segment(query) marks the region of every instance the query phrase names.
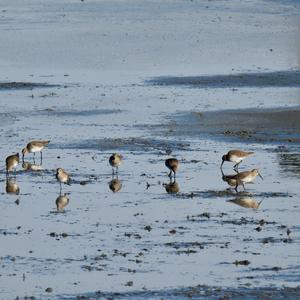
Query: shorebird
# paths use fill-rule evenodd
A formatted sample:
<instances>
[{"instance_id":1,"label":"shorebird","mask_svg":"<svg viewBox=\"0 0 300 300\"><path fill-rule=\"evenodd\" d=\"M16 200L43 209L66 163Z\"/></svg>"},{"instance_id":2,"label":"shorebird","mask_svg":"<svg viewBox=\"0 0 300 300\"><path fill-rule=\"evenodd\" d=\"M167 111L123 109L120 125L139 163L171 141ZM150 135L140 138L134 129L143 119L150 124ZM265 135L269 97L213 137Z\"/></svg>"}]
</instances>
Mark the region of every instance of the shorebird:
<instances>
[{"instance_id":1,"label":"shorebird","mask_svg":"<svg viewBox=\"0 0 300 300\"><path fill-rule=\"evenodd\" d=\"M109 187L112 192L115 193L120 191L122 187L122 185L121 181L117 178L113 179L109 182Z\"/></svg>"},{"instance_id":2,"label":"shorebird","mask_svg":"<svg viewBox=\"0 0 300 300\"><path fill-rule=\"evenodd\" d=\"M222 176L222 180L226 182L227 182L228 185L233 187L233 186L235 187L237 182L236 179L236 175L238 174L227 175L226 176L221 168Z\"/></svg>"},{"instance_id":3,"label":"shorebird","mask_svg":"<svg viewBox=\"0 0 300 300\"><path fill-rule=\"evenodd\" d=\"M259 170L258 169L254 169L250 171L247 171L241 172L235 175L236 183L235 189L237 193L238 190L237 189L239 185L242 185L245 191L245 185L243 184L253 182L257 176L260 176L262 180L263 178L259 172Z\"/></svg>"},{"instance_id":4,"label":"shorebird","mask_svg":"<svg viewBox=\"0 0 300 300\"><path fill-rule=\"evenodd\" d=\"M11 155L6 158L6 174L8 175L9 172L15 170L16 172L16 168L19 162L19 153L17 153L12 155Z\"/></svg>"},{"instance_id":5,"label":"shorebird","mask_svg":"<svg viewBox=\"0 0 300 300\"><path fill-rule=\"evenodd\" d=\"M221 167L222 170L223 163L226 161L237 163L234 165L234 169L238 169L239 164L247 157L255 153L253 152L249 152L238 150L231 150L226 154L222 156L222 160Z\"/></svg>"},{"instance_id":6,"label":"shorebird","mask_svg":"<svg viewBox=\"0 0 300 300\"><path fill-rule=\"evenodd\" d=\"M58 168L56 172L56 179L59 181L60 185L60 193L62 188L61 185L62 183L66 184L70 184L70 177L68 173L63 169L62 168Z\"/></svg>"},{"instance_id":7,"label":"shorebird","mask_svg":"<svg viewBox=\"0 0 300 300\"><path fill-rule=\"evenodd\" d=\"M251 198L247 196L243 197L239 197L235 199L229 200L228 201L243 207L248 208L258 209L262 201L258 202L256 200Z\"/></svg>"},{"instance_id":8,"label":"shorebird","mask_svg":"<svg viewBox=\"0 0 300 300\"><path fill-rule=\"evenodd\" d=\"M66 193L63 195L59 195L61 196L57 197L56 202L57 211L63 211L66 206L67 206L69 202L69 198L68 198Z\"/></svg>"},{"instance_id":9,"label":"shorebird","mask_svg":"<svg viewBox=\"0 0 300 300\"><path fill-rule=\"evenodd\" d=\"M14 180L7 178L6 183L6 193L10 194L14 194L19 195L20 191L20 189L18 185L15 180Z\"/></svg>"},{"instance_id":10,"label":"shorebird","mask_svg":"<svg viewBox=\"0 0 300 300\"><path fill-rule=\"evenodd\" d=\"M123 159L122 155L118 154L119 153L115 153L111 155L109 159L109 164L112 166L113 170L113 174L115 173L114 170L115 167L116 169L116 173L118 173L118 168L122 163L122 159Z\"/></svg>"},{"instance_id":11,"label":"shorebird","mask_svg":"<svg viewBox=\"0 0 300 300\"><path fill-rule=\"evenodd\" d=\"M171 179L172 175L172 171L174 174L174 179L176 176L176 172L178 171L179 167L179 161L175 158L168 158L170 159L166 159L165 164L165 165L170 171L170 173L168 175Z\"/></svg>"},{"instance_id":12,"label":"shorebird","mask_svg":"<svg viewBox=\"0 0 300 300\"><path fill-rule=\"evenodd\" d=\"M32 141L28 143L26 147L22 149L22 160L24 160L24 158L25 154L30 153L34 153L34 158L35 156L35 152L40 152L41 156L41 161L42 159L42 151L46 145L47 146L50 142L51 141Z\"/></svg>"},{"instance_id":13,"label":"shorebird","mask_svg":"<svg viewBox=\"0 0 300 300\"><path fill-rule=\"evenodd\" d=\"M167 184L164 185L166 192L170 194L175 194L179 192L180 190L178 183L174 180L173 182L171 181Z\"/></svg>"}]
</instances>

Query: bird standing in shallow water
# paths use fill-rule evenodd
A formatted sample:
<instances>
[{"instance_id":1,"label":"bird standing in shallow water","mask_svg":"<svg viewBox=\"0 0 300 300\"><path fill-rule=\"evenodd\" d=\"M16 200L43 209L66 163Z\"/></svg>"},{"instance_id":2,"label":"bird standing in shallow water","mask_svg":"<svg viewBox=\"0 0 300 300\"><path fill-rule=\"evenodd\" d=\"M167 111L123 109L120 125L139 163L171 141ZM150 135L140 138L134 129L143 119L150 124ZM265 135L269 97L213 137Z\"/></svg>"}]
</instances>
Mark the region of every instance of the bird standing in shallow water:
<instances>
[{"instance_id":1,"label":"bird standing in shallow water","mask_svg":"<svg viewBox=\"0 0 300 300\"><path fill-rule=\"evenodd\" d=\"M237 189L239 185L242 185L245 191L245 185L243 184L253 182L257 176L260 176L262 180L263 178L259 172L259 170L258 169L254 169L250 171L247 171L241 172L235 175L236 183L235 189L237 193L238 190Z\"/></svg>"},{"instance_id":2,"label":"bird standing in shallow water","mask_svg":"<svg viewBox=\"0 0 300 300\"><path fill-rule=\"evenodd\" d=\"M32 141L27 144L27 146L23 149L22 150L22 159L24 162L24 158L25 154L30 153L34 153L34 158L35 156L35 152L40 152L41 156L41 162L42 160L42 151L46 145L47 146L50 142L51 141Z\"/></svg>"},{"instance_id":3,"label":"bird standing in shallow water","mask_svg":"<svg viewBox=\"0 0 300 300\"><path fill-rule=\"evenodd\" d=\"M179 161L175 158L168 158L170 159L166 159L165 164L165 165L170 171L170 173L168 175L171 179L172 175L172 171L174 174L174 179L176 176L176 172L178 171L179 167Z\"/></svg>"},{"instance_id":4,"label":"bird standing in shallow water","mask_svg":"<svg viewBox=\"0 0 300 300\"><path fill-rule=\"evenodd\" d=\"M222 170L223 163L226 161L232 162L236 163L233 168L237 170L240 163L247 157L255 153L253 152L249 152L238 150L231 150L226 154L222 156L222 160L221 167Z\"/></svg>"},{"instance_id":5,"label":"bird standing in shallow water","mask_svg":"<svg viewBox=\"0 0 300 300\"><path fill-rule=\"evenodd\" d=\"M70 184L70 177L68 173L63 169L62 168L58 168L56 174L56 179L59 181L60 185L60 192L61 194L61 189L62 189L61 185L62 183L66 184Z\"/></svg>"},{"instance_id":6,"label":"bird standing in shallow water","mask_svg":"<svg viewBox=\"0 0 300 300\"><path fill-rule=\"evenodd\" d=\"M17 153L12 155L11 155L6 158L6 171L7 177L9 172L15 170L16 172L16 168L19 163L19 153Z\"/></svg>"},{"instance_id":7,"label":"bird standing in shallow water","mask_svg":"<svg viewBox=\"0 0 300 300\"><path fill-rule=\"evenodd\" d=\"M122 163L122 159L123 159L122 155L118 154L119 153L115 153L111 155L109 159L109 164L112 166L113 170L113 174L115 173L114 168L116 168L116 175L118 172L118 168Z\"/></svg>"}]
</instances>

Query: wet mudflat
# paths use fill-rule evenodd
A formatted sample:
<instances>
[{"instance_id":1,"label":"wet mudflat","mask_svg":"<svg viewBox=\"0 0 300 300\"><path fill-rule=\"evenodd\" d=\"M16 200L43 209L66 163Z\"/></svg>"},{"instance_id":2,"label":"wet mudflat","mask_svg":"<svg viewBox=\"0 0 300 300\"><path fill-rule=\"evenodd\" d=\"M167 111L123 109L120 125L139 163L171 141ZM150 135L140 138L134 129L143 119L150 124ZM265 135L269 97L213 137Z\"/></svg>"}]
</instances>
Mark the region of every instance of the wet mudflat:
<instances>
[{"instance_id":1,"label":"wet mudflat","mask_svg":"<svg viewBox=\"0 0 300 300\"><path fill-rule=\"evenodd\" d=\"M52 141L43 153L42 163L39 156L27 155L15 174L6 179L4 165L0 173L0 299L180 299L184 298L213 299L299 298L300 261L299 256L300 228L298 220L300 211L299 74L292 47L298 33L294 20L298 18L299 5L293 1L253 1L242 5L238 2L190 1L157 2L123 1L57 1L49 2L29 1L28 7L20 2L16 11L12 2L4 0L0 25L1 56L4 63L0 73L0 151L3 163L6 155L21 151L28 141L40 139ZM235 191L231 176L236 174L231 163L224 163L222 173L220 167L222 155L234 148L256 152L240 165L240 171L259 169L264 179L256 178L255 182ZM176 156L181 164L176 180L169 180L164 162L170 156ZM117 176L113 174L107 159L113 152L120 152L125 158ZM55 173L60 166L71 174L71 185L63 185L61 199ZM58 212L55 205L59 200L67 205Z\"/></svg>"},{"instance_id":2,"label":"wet mudflat","mask_svg":"<svg viewBox=\"0 0 300 300\"><path fill-rule=\"evenodd\" d=\"M299 211L299 143L244 142L243 139L233 141L212 132L201 133L201 125L189 127L190 134L182 134L183 126L177 124L173 114L160 110L161 105L170 105L179 112L183 98L192 103L197 92L192 89L165 88L161 90L147 85L119 87L94 100L99 90L92 86L27 90L21 94L2 91L1 97L13 98L18 108L10 107L10 101L3 105L3 110L14 121L1 124L3 153L9 152L13 143L19 151L28 139L38 136L51 140L49 147L45 149L42 164L38 155L25 157L25 164L19 166L16 176L6 180L2 170L1 269L2 294L8 296L25 296L62 298L71 299L79 296L89 298L138 298L153 299L159 297L173 298L192 297L255 297L262 294L292 298L299 295ZM230 148L240 148L254 151L255 155L241 164L241 171L259 167L264 178L246 186L246 192L241 188L237 194L223 176L235 174L230 163L225 163L223 175L220 170L221 156ZM71 186L62 187L70 201L63 212L57 212L55 202L59 194L59 186L54 177L57 166L68 170L72 177ZM168 179L164 161L170 152L181 161L181 167L175 182ZM112 175L107 158L114 152L122 152L125 162L117 177ZM148 109L152 119L145 124L139 114L140 93L150 101ZM159 97L175 92L182 95L170 97L170 104L160 102ZM78 98L69 109L70 93ZM133 95L127 102L121 101L125 92ZM39 97L45 94L55 93L56 97ZM87 95L84 103L80 103L81 95ZM267 100L269 91L261 91ZM187 114L185 125L192 121ZM159 122L165 123L158 131ZM224 88L223 93L232 93Z\"/></svg>"}]
</instances>

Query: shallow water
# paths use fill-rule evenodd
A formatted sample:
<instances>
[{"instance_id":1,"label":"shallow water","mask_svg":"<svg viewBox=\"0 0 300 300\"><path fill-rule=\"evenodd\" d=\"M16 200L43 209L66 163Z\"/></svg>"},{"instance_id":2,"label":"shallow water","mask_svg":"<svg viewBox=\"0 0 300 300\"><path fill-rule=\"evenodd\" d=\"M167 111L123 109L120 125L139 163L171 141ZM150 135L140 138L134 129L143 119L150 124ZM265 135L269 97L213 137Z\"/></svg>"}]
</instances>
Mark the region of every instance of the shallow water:
<instances>
[{"instance_id":1,"label":"shallow water","mask_svg":"<svg viewBox=\"0 0 300 300\"><path fill-rule=\"evenodd\" d=\"M43 2L32 0L26 6L21 2L3 1L5 7L0 12L1 69L0 98L0 152L3 163L0 169L0 298L11 299L34 296L39 299L110 298L152 299L213 298L228 297L253 299L262 296L287 299L299 298L299 253L300 231L299 141L278 140L277 136L283 127L277 123L275 132L268 132L274 139L248 139L223 133L227 130L240 131L240 124L227 122L235 113L277 110L287 111L299 109L299 73L295 66L294 45L298 32L294 23L300 6L294 1L253 1L241 4L236 1L217 2L207 1L116 1L61 1ZM224 180L220 167L222 155L234 147L256 152L240 165L241 171L259 168L264 180L258 178L237 193ZM26 155L24 167L20 164L15 174L6 179L4 165L5 156L22 149L29 140L52 140L44 151L42 164L39 156ZM70 199L63 212L56 212L56 200L59 195L59 187L54 173L59 166L71 173L71 185L63 186L62 192ZM181 164L175 182L168 179L164 161L169 156L177 157ZM113 176L107 159L114 152L121 152L124 157L118 176ZM183 84L155 84L151 78L183 79ZM205 86L190 85L186 78L196 81L205 78L210 80ZM202 130L200 114L213 116ZM231 163L224 163L224 175L234 175ZM287 138L295 138L299 132L283 131ZM223 118L224 110L232 112Z\"/></svg>"},{"instance_id":2,"label":"shallow water","mask_svg":"<svg viewBox=\"0 0 300 300\"><path fill-rule=\"evenodd\" d=\"M295 145L282 147L277 144L250 143L246 144L239 142L227 144L226 139L215 138L214 134L184 136L173 131L169 136L156 130L158 120L169 122L171 115L158 107L172 104L175 110L180 109L183 96L168 96L177 93L189 93L191 97L185 96L187 101L198 107L199 103L193 103L195 90L181 90L171 87L158 92L157 87L146 86L120 88L133 95L144 93L148 99L153 97L143 123L139 118L140 107L133 104L142 100L133 96L129 101L123 101L122 92L113 102L102 99L94 100L94 88L85 85L63 89L53 88L46 91L58 94L50 103L37 97L26 97L26 91L22 94L2 91L1 98L9 97L10 101L2 105L3 111L15 118L13 125L9 122L2 124L1 152L8 155L13 143L18 150L31 138L52 139L49 147L44 151L42 168L37 154L33 165L38 171L24 170L19 166L16 176L11 182L18 185L18 193L6 193L5 173L2 171L1 216L1 291L3 295L47 297L46 288L51 287L53 297L74 297L79 294L97 297L93 292L101 290L106 297L117 292L130 298L154 298L158 295L164 297L170 288L174 297L177 289L206 285L202 293L208 293L211 287L216 286L244 291L252 287L297 287L299 280L299 256L300 228L297 221L300 208L298 199L300 195L298 169L299 146ZM263 181L257 178L254 184L247 185L246 192L237 193L224 182L220 170L221 156L228 148L241 148L255 151L256 155L241 164L241 170L259 168L264 177ZM63 213L57 213L55 203L59 193L59 186L54 177L56 167L62 167L69 171L72 177L72 185L62 187L70 200ZM170 184L164 164L168 150L182 162L175 184ZM112 186L111 169L108 164L109 154L120 151L124 156L124 164L120 169L117 185ZM257 209L243 207L235 204L242 197L261 203ZM163 92L167 98L162 106L156 98L155 94ZM233 174L231 163L224 163L224 174ZM77 94L77 101L70 105L70 94ZM53 106L54 113L36 113ZM133 293L144 289L150 290L148 294ZM79 100L83 94L88 95L83 103ZM25 161L33 163L33 156L28 156ZM12 99L16 104L17 109L10 106ZM250 262L246 265L239 265L245 260ZM292 233L287 235L288 227ZM37 90L37 94L46 92ZM37 108L30 112L30 107ZM270 97L266 91L265 98Z\"/></svg>"}]
</instances>

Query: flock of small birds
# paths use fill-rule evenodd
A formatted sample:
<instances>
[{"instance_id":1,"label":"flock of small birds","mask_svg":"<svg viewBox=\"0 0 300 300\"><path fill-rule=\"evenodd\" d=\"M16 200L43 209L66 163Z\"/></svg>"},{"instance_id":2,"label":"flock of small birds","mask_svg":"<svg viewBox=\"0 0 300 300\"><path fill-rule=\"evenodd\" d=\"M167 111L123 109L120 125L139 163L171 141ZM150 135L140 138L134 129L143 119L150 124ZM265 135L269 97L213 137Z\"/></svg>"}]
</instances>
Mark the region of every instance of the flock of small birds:
<instances>
[{"instance_id":1,"label":"flock of small birds","mask_svg":"<svg viewBox=\"0 0 300 300\"><path fill-rule=\"evenodd\" d=\"M238 192L238 186L242 185L245 191L245 184L248 183L253 182L258 175L263 179L257 168L250 171L238 172L238 166L247 157L254 154L254 152L249 152L238 150L232 150L222 156L221 170L222 174L222 179L228 183L231 186L235 188L236 192ZM60 185L60 194L56 201L57 210L61 211L70 202L66 194L61 195L62 188L62 184L70 184L71 176L62 168L57 168L55 176ZM165 160L165 165L170 171L168 175L170 179L173 177L174 181L167 185L166 188L167 192L173 192L179 190L179 188L175 180L179 167L180 164L178 159L174 158L169 158ZM42 162L42 151L51 141L30 141L22 151L22 156L23 166L26 170L26 164L30 164L23 161L26 154L33 153L34 157L36 152L40 152L40 157ZM9 176L9 172L15 171L20 161L19 153L17 153L6 157L6 175ZM123 161L122 155L115 153L109 157L109 163L113 171L113 175L118 173L118 169L121 165ZM225 161L235 163L234 168L237 174L231 175L224 175L222 167ZM113 179L110 184L110 189L114 192L121 190L121 185L118 179Z\"/></svg>"}]
</instances>

